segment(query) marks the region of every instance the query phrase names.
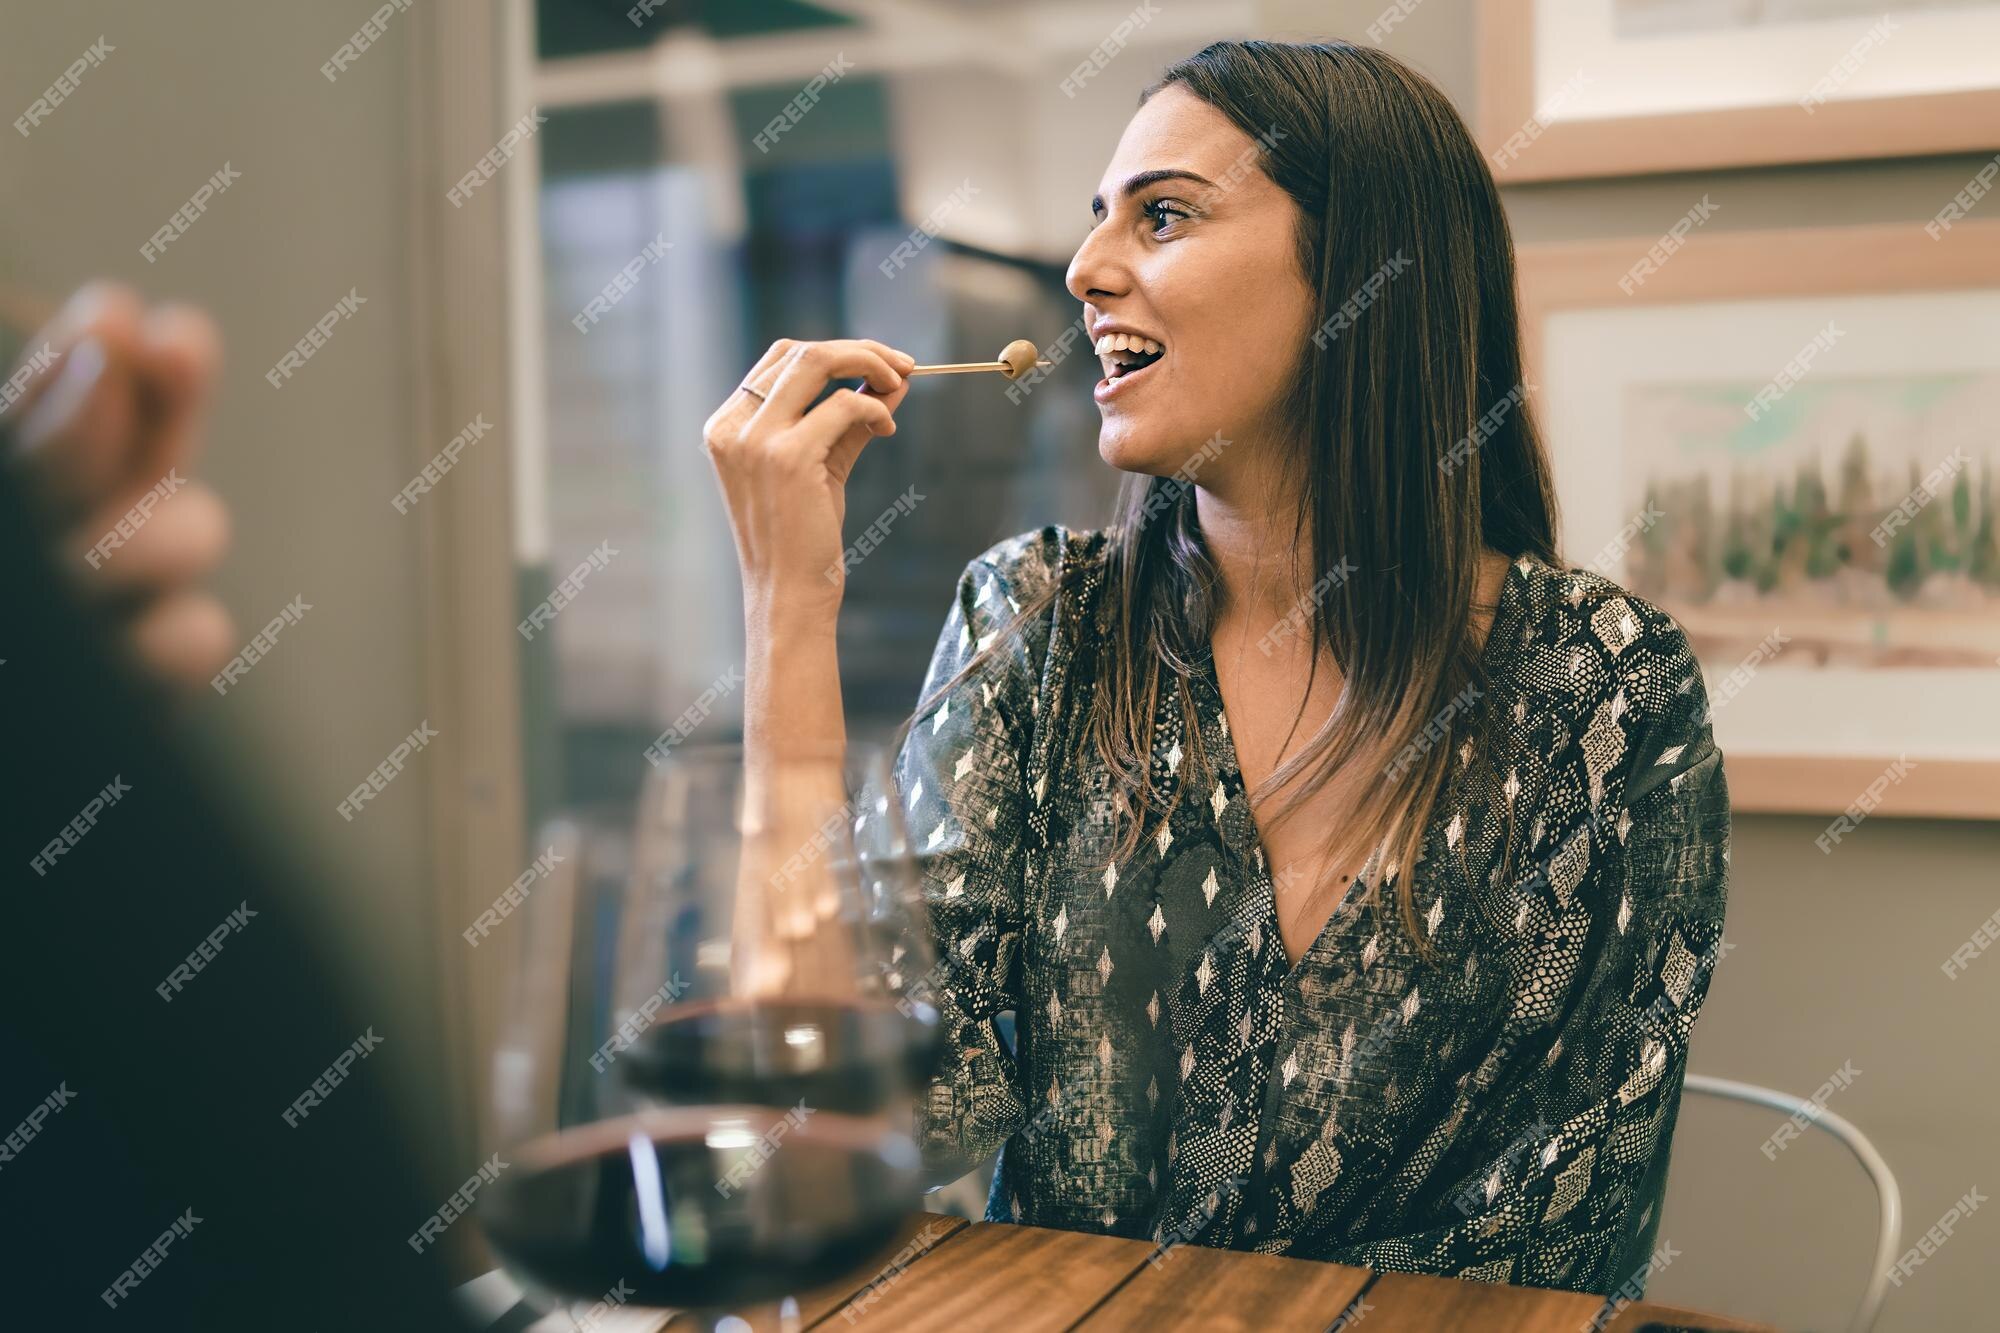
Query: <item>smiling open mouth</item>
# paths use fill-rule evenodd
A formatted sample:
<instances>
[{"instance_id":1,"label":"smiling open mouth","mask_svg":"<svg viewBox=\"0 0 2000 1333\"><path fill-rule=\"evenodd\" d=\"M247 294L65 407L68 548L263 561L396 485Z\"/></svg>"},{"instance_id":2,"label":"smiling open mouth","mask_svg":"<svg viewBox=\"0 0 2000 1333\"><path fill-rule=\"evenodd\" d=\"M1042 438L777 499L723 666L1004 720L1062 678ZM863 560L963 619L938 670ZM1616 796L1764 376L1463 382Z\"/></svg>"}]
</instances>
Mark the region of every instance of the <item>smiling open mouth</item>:
<instances>
[{"instance_id":1,"label":"smiling open mouth","mask_svg":"<svg viewBox=\"0 0 2000 1333\"><path fill-rule=\"evenodd\" d=\"M1113 382L1143 370L1161 358L1165 350L1162 343L1136 335L1117 333L1105 335L1098 340L1095 349L1103 364L1105 381Z\"/></svg>"}]
</instances>

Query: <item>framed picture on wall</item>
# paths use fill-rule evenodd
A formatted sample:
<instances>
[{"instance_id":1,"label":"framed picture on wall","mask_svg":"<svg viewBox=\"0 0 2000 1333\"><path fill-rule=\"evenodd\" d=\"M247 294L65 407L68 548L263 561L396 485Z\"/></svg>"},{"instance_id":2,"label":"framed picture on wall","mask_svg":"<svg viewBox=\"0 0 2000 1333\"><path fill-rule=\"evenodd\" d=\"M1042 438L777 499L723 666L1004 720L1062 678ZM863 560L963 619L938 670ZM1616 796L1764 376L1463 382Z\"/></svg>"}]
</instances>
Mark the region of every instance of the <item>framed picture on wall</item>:
<instances>
[{"instance_id":1,"label":"framed picture on wall","mask_svg":"<svg viewBox=\"0 0 2000 1333\"><path fill-rule=\"evenodd\" d=\"M1844 159L2000 149L2000 0L1479 0L1479 139L1500 183Z\"/></svg>"},{"instance_id":2,"label":"framed picture on wall","mask_svg":"<svg viewBox=\"0 0 2000 1333\"><path fill-rule=\"evenodd\" d=\"M1961 220L1932 234L1922 224L1723 233L1695 230L1661 263L1648 239L1520 247L1520 283L1528 375L1556 474L1567 560L1611 577L1676 617L1700 658L1738 810L1842 813L1869 791L1868 808L1894 814L2000 818L2000 368L2000 222Z\"/></svg>"}]
</instances>

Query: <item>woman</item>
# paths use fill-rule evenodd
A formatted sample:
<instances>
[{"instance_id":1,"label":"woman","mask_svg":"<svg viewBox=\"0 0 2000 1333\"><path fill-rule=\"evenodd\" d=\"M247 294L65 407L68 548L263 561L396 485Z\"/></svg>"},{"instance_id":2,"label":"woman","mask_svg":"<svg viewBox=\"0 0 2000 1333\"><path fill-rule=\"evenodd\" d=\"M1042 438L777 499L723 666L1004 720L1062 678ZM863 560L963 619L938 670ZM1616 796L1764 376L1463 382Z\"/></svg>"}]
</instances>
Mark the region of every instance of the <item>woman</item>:
<instances>
[{"instance_id":1,"label":"woman","mask_svg":"<svg viewBox=\"0 0 2000 1333\"><path fill-rule=\"evenodd\" d=\"M1003 1148L987 1212L994 1218L1604 1294L1647 1258L1657 1222L1689 1033L1720 945L1730 816L1700 676L1679 626L1601 576L1560 566L1550 474L1524 398L1510 235L1491 176L1456 112L1435 88L1389 56L1363 46L1220 42L1169 68L1125 129L1067 277L1104 355L1099 453L1129 475L1117 520L1100 532L1046 528L999 544L964 570L897 768L939 938L948 1056L920 1111L927 1151L944 1163ZM891 432L912 358L875 342L776 343L708 423L707 442L730 505L749 598L748 745L842 741L835 649L842 485L867 439ZM867 381L804 411L835 375Z\"/></svg>"}]
</instances>

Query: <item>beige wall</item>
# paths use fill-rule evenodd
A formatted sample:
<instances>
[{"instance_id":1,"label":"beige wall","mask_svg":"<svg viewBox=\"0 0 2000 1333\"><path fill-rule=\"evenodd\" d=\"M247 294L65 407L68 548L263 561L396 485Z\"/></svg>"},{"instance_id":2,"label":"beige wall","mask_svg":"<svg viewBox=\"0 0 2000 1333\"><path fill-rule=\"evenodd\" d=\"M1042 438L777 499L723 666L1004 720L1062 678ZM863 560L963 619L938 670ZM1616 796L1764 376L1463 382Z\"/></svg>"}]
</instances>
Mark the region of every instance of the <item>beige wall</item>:
<instances>
[{"instance_id":1,"label":"beige wall","mask_svg":"<svg viewBox=\"0 0 2000 1333\"><path fill-rule=\"evenodd\" d=\"M1736 947L1720 965L1693 1046L1691 1069L1810 1095L1849 1060L1861 1075L1827 1103L1871 1135L1902 1181L1906 1247L1970 1189L2000 1183L2000 1066L1992 1042L2000 1005L2000 957L1979 960L1955 982L1942 975L1941 962L2000 906L2000 823L1877 819L1828 857L1813 845L1824 819L1745 815L1736 818L1727 937ZM1693 1098L1685 1103L1661 1234L1680 1254L1650 1288L1654 1297L1806 1328L1842 1328L1872 1264L1874 1201L1865 1176L1841 1148L1818 1134L1767 1159L1759 1149L1783 1116ZM1707 190L1722 206L1705 229L1743 229L1929 220L1991 154L1713 172L1505 189L1517 244L1603 237L1656 237ZM2000 1250L2000 1209L1980 1210L1890 1298L1879 1327L1887 1333L1993 1326L1991 1257ZM1477 89L1472 0L1425 0L1391 34L1386 46L1437 81L1469 117ZM1383 0L1264 3L1263 37L1365 39Z\"/></svg>"}]
</instances>

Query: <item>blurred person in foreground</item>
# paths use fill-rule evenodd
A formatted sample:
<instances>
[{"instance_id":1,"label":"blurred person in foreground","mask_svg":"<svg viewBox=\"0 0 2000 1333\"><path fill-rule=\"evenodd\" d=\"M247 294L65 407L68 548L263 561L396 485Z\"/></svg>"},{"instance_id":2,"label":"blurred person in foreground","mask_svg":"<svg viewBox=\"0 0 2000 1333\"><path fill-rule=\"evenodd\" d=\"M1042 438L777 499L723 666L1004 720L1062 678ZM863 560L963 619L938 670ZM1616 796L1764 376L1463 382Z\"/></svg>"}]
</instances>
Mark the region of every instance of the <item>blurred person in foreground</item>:
<instances>
[{"instance_id":1,"label":"blurred person in foreground","mask_svg":"<svg viewBox=\"0 0 2000 1333\"><path fill-rule=\"evenodd\" d=\"M176 692L201 688L238 647L229 616L200 583L227 546L226 512L214 493L190 477L220 360L219 338L207 317L187 308L146 309L131 291L100 284L81 291L27 347L0 397L0 691L8 955L0 977L0 1210L9 1220L0 1267L13 1276L0 1319L8 1327L439 1329L456 1327L437 1250L407 1243L441 1201L423 1189L390 1060L357 1054L321 1105L286 1116L334 1060L392 1023L386 1001L365 1002L360 961L336 957L314 922L336 892L255 842L180 747L172 728Z\"/></svg>"}]
</instances>

